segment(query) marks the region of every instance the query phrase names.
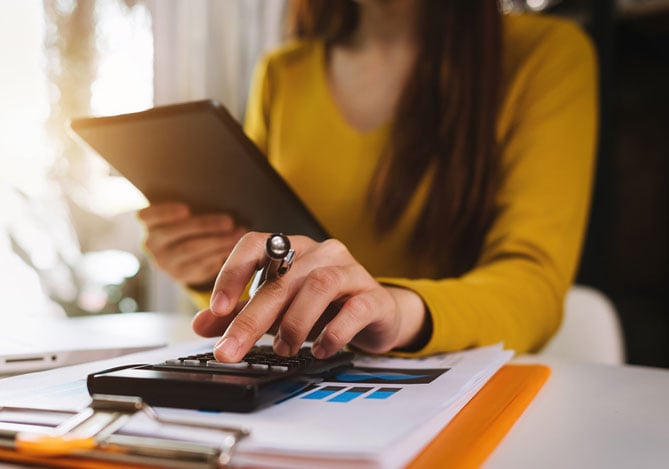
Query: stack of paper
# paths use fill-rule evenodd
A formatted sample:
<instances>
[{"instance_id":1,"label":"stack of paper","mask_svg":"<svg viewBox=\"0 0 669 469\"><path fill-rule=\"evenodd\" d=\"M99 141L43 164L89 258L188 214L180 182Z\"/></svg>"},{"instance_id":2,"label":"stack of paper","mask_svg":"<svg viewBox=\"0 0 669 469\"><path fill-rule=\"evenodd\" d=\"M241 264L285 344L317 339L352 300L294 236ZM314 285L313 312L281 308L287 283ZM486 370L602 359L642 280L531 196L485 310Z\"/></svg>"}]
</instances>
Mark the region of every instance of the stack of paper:
<instances>
[{"instance_id":1,"label":"stack of paper","mask_svg":"<svg viewBox=\"0 0 669 469\"><path fill-rule=\"evenodd\" d=\"M222 424L248 429L251 434L239 442L233 454L233 464L243 466L282 468L344 467L397 468L406 466L449 422L501 366L511 358L512 352L503 350L502 346L491 346L472 350L420 359L406 359L362 356L356 359L355 368L342 371L332 381L324 382L280 403L251 414L218 413L162 408L156 409L162 417L183 422ZM146 362L153 363L170 357L210 347L208 342L144 353L129 357L0 380L0 404L76 409L85 406L88 399L85 387L86 373L121 364ZM199 430L178 429L158 424L142 415L137 415L122 429L124 433L167 436L195 442L214 443L219 436Z\"/></svg>"}]
</instances>

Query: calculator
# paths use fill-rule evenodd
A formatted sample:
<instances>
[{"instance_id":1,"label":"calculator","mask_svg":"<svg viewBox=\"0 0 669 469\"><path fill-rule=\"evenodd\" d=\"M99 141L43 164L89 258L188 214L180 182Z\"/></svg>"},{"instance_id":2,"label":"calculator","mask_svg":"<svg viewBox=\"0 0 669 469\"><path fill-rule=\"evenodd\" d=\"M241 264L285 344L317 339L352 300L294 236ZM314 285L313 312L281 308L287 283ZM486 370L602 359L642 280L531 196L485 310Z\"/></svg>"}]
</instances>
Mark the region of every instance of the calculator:
<instances>
[{"instance_id":1,"label":"calculator","mask_svg":"<svg viewBox=\"0 0 669 469\"><path fill-rule=\"evenodd\" d=\"M155 406L234 412L249 412L284 400L302 391L307 387L322 380L324 375L337 368L351 366L354 354L343 350L326 359L315 359L308 347L302 347L294 357L283 357L275 354L271 346L256 346L238 363L225 363L217 361L211 352L173 358L157 364L127 365L90 374L87 379L87 387L90 394L109 394L141 397L145 403Z\"/></svg>"}]
</instances>

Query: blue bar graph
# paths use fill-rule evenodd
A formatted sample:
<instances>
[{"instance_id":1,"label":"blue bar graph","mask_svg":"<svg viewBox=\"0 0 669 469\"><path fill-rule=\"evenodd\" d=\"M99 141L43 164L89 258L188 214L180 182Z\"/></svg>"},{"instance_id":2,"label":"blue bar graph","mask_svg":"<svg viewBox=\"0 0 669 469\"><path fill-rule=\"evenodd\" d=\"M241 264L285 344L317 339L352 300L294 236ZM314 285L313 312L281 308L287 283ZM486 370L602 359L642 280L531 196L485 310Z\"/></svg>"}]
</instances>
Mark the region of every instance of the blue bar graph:
<instances>
[{"instance_id":1,"label":"blue bar graph","mask_svg":"<svg viewBox=\"0 0 669 469\"><path fill-rule=\"evenodd\" d=\"M371 393L364 398L367 399L386 399L390 397L402 388L380 388Z\"/></svg>"},{"instance_id":2,"label":"blue bar graph","mask_svg":"<svg viewBox=\"0 0 669 469\"><path fill-rule=\"evenodd\" d=\"M345 388L342 386L327 386L322 388L319 388L301 397L302 399L306 399L319 400L324 399Z\"/></svg>"},{"instance_id":3,"label":"blue bar graph","mask_svg":"<svg viewBox=\"0 0 669 469\"><path fill-rule=\"evenodd\" d=\"M373 388L366 387L354 387L348 389L341 393L330 399L329 398L329 402L349 402L367 392Z\"/></svg>"},{"instance_id":4,"label":"blue bar graph","mask_svg":"<svg viewBox=\"0 0 669 469\"><path fill-rule=\"evenodd\" d=\"M304 394L300 396L301 399L318 400L324 400L328 402L345 403L350 402L359 397L364 395L364 399L384 400L390 397L401 390L403 388L397 387L386 387L382 388L366 387L354 387L336 386L330 385L308 390Z\"/></svg>"}]
</instances>

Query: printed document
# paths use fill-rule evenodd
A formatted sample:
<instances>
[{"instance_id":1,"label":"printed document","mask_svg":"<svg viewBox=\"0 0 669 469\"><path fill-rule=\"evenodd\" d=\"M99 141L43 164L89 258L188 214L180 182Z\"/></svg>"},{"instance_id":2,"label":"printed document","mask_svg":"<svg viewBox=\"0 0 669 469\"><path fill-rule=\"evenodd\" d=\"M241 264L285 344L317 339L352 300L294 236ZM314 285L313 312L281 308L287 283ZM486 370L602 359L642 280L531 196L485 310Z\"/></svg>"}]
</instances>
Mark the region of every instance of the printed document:
<instances>
[{"instance_id":1,"label":"printed document","mask_svg":"<svg viewBox=\"0 0 669 469\"><path fill-rule=\"evenodd\" d=\"M406 466L450 421L514 353L497 345L419 359L409 359L361 355L356 358L354 367L341 370L326 381L310 387L284 401L250 414L242 414L163 408L155 409L164 418L181 422L221 424L247 429L250 434L239 442L233 453L233 464L243 466L283 468L368 468L398 468ZM0 406L13 405L78 411L90 402L84 381L88 373L128 363L156 363L172 357L212 350L213 341L203 340L118 358L0 380ZM168 437L189 441L216 444L217 435L198 429L178 428L159 424L139 413L119 431L128 434ZM26 423L34 423L35 415L25 415Z\"/></svg>"}]
</instances>

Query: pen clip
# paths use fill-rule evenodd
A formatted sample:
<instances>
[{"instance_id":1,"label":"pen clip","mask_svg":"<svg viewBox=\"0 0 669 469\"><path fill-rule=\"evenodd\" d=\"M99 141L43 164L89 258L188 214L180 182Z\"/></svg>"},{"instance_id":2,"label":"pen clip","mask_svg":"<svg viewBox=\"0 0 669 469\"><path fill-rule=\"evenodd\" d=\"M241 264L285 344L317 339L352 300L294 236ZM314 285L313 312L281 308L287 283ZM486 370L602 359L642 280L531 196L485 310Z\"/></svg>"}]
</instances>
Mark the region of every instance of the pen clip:
<instances>
[{"instance_id":1,"label":"pen clip","mask_svg":"<svg viewBox=\"0 0 669 469\"><path fill-rule=\"evenodd\" d=\"M279 277L285 275L290 269L294 261L295 255L295 249L290 249L285 257L281 260L279 265L277 268L277 274Z\"/></svg>"}]
</instances>

